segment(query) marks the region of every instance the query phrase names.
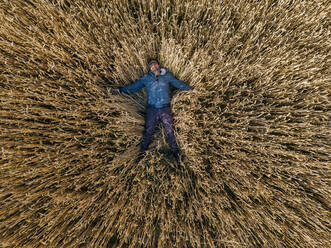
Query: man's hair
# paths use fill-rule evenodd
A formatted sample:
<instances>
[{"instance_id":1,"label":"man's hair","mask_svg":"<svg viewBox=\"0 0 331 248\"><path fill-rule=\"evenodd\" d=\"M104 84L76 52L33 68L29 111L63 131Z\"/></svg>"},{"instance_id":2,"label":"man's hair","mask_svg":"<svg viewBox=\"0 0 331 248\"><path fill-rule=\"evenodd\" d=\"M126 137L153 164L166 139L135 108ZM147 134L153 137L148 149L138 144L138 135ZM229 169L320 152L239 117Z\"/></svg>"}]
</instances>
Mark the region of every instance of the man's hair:
<instances>
[{"instance_id":1,"label":"man's hair","mask_svg":"<svg viewBox=\"0 0 331 248\"><path fill-rule=\"evenodd\" d=\"M148 68L149 68L151 64L156 63L160 65L159 61L156 59L152 59L148 61Z\"/></svg>"}]
</instances>

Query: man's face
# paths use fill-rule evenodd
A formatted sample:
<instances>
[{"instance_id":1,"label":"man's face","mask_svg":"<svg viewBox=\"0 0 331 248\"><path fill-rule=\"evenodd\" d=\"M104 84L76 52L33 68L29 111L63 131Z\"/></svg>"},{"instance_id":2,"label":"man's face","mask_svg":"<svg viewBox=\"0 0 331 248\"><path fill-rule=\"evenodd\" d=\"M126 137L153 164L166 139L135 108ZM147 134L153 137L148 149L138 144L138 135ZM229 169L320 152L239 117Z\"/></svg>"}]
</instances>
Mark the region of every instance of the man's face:
<instances>
[{"instance_id":1,"label":"man's face","mask_svg":"<svg viewBox=\"0 0 331 248\"><path fill-rule=\"evenodd\" d=\"M154 63L150 64L150 71L151 71L156 75L160 75L160 65L156 62L152 62Z\"/></svg>"}]
</instances>

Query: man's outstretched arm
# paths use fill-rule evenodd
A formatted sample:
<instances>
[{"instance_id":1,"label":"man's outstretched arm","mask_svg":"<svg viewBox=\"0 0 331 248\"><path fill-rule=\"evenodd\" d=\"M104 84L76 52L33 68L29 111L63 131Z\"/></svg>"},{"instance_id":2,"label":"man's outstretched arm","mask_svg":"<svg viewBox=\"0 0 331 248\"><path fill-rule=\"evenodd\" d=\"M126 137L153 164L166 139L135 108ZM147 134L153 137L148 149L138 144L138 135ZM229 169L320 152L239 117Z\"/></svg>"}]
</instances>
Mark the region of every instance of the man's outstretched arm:
<instances>
[{"instance_id":1,"label":"man's outstretched arm","mask_svg":"<svg viewBox=\"0 0 331 248\"><path fill-rule=\"evenodd\" d=\"M119 91L122 93L133 93L137 91L138 91L145 86L144 83L144 79L143 77L137 80L133 83L129 85L122 87L119 88Z\"/></svg>"},{"instance_id":2,"label":"man's outstretched arm","mask_svg":"<svg viewBox=\"0 0 331 248\"><path fill-rule=\"evenodd\" d=\"M169 78L170 76L170 81L171 85L179 89L184 90L192 90L194 89L190 86L186 84L182 81L177 79L170 73Z\"/></svg>"}]
</instances>

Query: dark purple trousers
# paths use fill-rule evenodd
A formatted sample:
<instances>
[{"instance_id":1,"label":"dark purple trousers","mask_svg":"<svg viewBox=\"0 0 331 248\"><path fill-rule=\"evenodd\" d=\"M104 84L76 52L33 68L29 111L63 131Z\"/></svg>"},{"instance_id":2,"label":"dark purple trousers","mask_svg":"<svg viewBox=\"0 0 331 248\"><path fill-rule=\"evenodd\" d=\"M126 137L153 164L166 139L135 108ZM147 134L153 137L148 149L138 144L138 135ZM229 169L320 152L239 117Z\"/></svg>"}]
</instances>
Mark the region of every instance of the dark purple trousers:
<instances>
[{"instance_id":1,"label":"dark purple trousers","mask_svg":"<svg viewBox=\"0 0 331 248\"><path fill-rule=\"evenodd\" d=\"M169 106L161 108L157 108L150 106L148 106L147 110L145 126L145 130L143 136L141 144L140 152L145 152L148 148L148 147L151 142L151 140L153 133L159 122L161 122L166 132L168 142L171 149L174 154L178 154L178 145L177 145L174 133L173 123L173 119L171 109Z\"/></svg>"}]
</instances>

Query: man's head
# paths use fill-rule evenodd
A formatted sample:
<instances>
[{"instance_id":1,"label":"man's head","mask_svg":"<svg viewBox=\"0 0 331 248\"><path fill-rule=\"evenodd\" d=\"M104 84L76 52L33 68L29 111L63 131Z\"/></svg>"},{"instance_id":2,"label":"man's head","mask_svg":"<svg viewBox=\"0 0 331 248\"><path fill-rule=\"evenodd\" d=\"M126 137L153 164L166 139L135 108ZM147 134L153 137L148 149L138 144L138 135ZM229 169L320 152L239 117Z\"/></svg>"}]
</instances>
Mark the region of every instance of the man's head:
<instances>
[{"instance_id":1,"label":"man's head","mask_svg":"<svg viewBox=\"0 0 331 248\"><path fill-rule=\"evenodd\" d=\"M160 68L161 70L160 63L157 61L159 60L153 59L149 61L148 66L149 70L155 74L156 75L160 75Z\"/></svg>"}]
</instances>

